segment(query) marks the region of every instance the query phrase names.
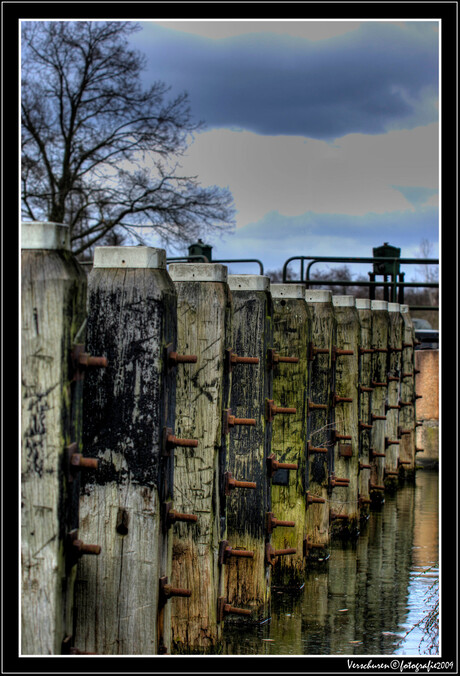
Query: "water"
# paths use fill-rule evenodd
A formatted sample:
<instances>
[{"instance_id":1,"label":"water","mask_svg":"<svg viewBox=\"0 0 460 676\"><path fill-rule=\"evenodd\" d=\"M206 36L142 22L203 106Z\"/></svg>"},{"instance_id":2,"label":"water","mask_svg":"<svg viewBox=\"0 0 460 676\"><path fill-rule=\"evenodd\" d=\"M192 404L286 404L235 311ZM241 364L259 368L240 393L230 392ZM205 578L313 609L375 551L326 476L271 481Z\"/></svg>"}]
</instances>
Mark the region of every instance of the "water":
<instances>
[{"instance_id":1,"label":"water","mask_svg":"<svg viewBox=\"0 0 460 676\"><path fill-rule=\"evenodd\" d=\"M437 654L436 648L430 647L431 639L424 640L423 620L437 599L437 589L433 588L438 579L438 472L418 471L415 485L405 485L393 496L387 496L381 511L372 512L355 545L333 547L328 563L308 573L303 590L296 594L272 591L272 621L260 627L225 627L225 655L412 655Z\"/></svg>"}]
</instances>

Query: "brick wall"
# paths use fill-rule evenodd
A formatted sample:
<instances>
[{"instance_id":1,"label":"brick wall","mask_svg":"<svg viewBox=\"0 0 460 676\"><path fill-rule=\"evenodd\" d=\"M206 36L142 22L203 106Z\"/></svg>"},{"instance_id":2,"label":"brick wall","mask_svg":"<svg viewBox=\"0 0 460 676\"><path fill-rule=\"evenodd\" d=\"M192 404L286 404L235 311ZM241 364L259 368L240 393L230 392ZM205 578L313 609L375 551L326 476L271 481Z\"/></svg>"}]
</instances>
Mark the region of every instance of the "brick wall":
<instances>
[{"instance_id":1,"label":"brick wall","mask_svg":"<svg viewBox=\"0 0 460 676\"><path fill-rule=\"evenodd\" d=\"M416 393L424 398L416 401L416 419L424 424L416 429L416 447L425 449L423 453L417 453L417 464L428 467L436 466L439 460L439 350L415 350L415 366L420 372L416 377Z\"/></svg>"}]
</instances>

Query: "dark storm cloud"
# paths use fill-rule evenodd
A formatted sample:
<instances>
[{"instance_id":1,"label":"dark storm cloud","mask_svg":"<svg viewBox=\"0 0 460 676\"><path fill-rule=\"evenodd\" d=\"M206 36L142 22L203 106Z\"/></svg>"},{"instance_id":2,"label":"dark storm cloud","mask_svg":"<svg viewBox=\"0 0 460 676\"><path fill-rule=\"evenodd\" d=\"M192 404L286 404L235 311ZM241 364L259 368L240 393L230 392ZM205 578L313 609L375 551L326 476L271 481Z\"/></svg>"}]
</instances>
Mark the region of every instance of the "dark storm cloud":
<instances>
[{"instance_id":1,"label":"dark storm cloud","mask_svg":"<svg viewBox=\"0 0 460 676\"><path fill-rule=\"evenodd\" d=\"M357 29L337 37L316 41L271 33L256 33L214 40L146 23L143 30L135 36L135 44L147 54L149 66L146 76L150 81L160 79L171 85L173 93L185 90L189 92L194 116L205 121L208 128L223 127L248 130L265 135L301 135L319 139L331 139L352 133L378 134L393 129L408 129L435 121L437 117L436 101L438 82L438 37L433 24L411 23L403 27L383 23L364 23Z\"/></svg>"}]
</instances>

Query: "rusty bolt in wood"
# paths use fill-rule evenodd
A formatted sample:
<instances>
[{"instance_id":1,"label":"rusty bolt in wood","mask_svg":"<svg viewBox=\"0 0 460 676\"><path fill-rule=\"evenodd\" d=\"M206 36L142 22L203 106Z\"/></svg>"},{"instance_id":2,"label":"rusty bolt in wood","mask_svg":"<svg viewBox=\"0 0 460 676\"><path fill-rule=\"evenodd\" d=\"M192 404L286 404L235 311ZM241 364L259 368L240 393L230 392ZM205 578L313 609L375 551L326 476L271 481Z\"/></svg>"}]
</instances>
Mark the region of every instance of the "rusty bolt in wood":
<instances>
[{"instance_id":1,"label":"rusty bolt in wood","mask_svg":"<svg viewBox=\"0 0 460 676\"><path fill-rule=\"evenodd\" d=\"M414 377L415 373L413 372L404 372L401 374L401 378L403 378Z\"/></svg>"},{"instance_id":2,"label":"rusty bolt in wood","mask_svg":"<svg viewBox=\"0 0 460 676\"><path fill-rule=\"evenodd\" d=\"M295 527L295 521L285 521L275 518L272 512L267 512L266 515L267 531L270 535L276 527Z\"/></svg>"},{"instance_id":3,"label":"rusty bolt in wood","mask_svg":"<svg viewBox=\"0 0 460 676\"><path fill-rule=\"evenodd\" d=\"M359 423L359 428L364 430L368 430L373 428L373 426L374 425L365 423L360 420Z\"/></svg>"},{"instance_id":4,"label":"rusty bolt in wood","mask_svg":"<svg viewBox=\"0 0 460 676\"><path fill-rule=\"evenodd\" d=\"M231 409L224 409L223 415L223 419L224 433L228 434L230 429L237 425L250 426L256 426L256 420L247 418L238 418L231 414Z\"/></svg>"},{"instance_id":5,"label":"rusty bolt in wood","mask_svg":"<svg viewBox=\"0 0 460 676\"><path fill-rule=\"evenodd\" d=\"M88 458L77 452L78 448L77 443L75 441L67 447L67 457L68 461L67 472L67 478L69 482L73 482L75 476L78 471L90 469L94 470L98 470L98 460L95 458Z\"/></svg>"},{"instance_id":6,"label":"rusty bolt in wood","mask_svg":"<svg viewBox=\"0 0 460 676\"><path fill-rule=\"evenodd\" d=\"M370 448L369 451L370 457L374 458L377 457L386 457L386 454L377 452L372 448Z\"/></svg>"},{"instance_id":7,"label":"rusty bolt in wood","mask_svg":"<svg viewBox=\"0 0 460 676\"><path fill-rule=\"evenodd\" d=\"M269 348L267 352L268 368L273 369L278 363L298 363L300 358L295 357L291 357L283 356L279 355L273 348Z\"/></svg>"},{"instance_id":8,"label":"rusty bolt in wood","mask_svg":"<svg viewBox=\"0 0 460 676\"><path fill-rule=\"evenodd\" d=\"M375 352L374 348L367 348L359 347L359 354L371 354Z\"/></svg>"},{"instance_id":9,"label":"rusty bolt in wood","mask_svg":"<svg viewBox=\"0 0 460 676\"><path fill-rule=\"evenodd\" d=\"M314 503L325 503L327 499L318 496L312 495L308 490L306 493L306 504L307 506Z\"/></svg>"},{"instance_id":10,"label":"rusty bolt in wood","mask_svg":"<svg viewBox=\"0 0 460 676\"><path fill-rule=\"evenodd\" d=\"M417 422L415 422L415 427L421 427L423 426L423 422L419 421Z\"/></svg>"},{"instance_id":11,"label":"rusty bolt in wood","mask_svg":"<svg viewBox=\"0 0 460 676\"><path fill-rule=\"evenodd\" d=\"M367 497L362 496L358 496L358 502L360 506L362 505L369 504L371 503L371 499Z\"/></svg>"},{"instance_id":12,"label":"rusty bolt in wood","mask_svg":"<svg viewBox=\"0 0 460 676\"><path fill-rule=\"evenodd\" d=\"M281 469L294 470L298 470L298 464L294 463L286 463L280 462L275 459L275 454L271 453L266 460L268 477L272 477L277 470Z\"/></svg>"},{"instance_id":13,"label":"rusty bolt in wood","mask_svg":"<svg viewBox=\"0 0 460 676\"><path fill-rule=\"evenodd\" d=\"M327 448L323 447L315 447L311 445L310 441L308 441L307 444L307 456L311 454L312 453L320 453L327 454L328 450Z\"/></svg>"},{"instance_id":14,"label":"rusty bolt in wood","mask_svg":"<svg viewBox=\"0 0 460 676\"><path fill-rule=\"evenodd\" d=\"M249 609L244 609L231 606L227 601L226 597L219 597L218 601L217 622L219 623L223 621L225 615L230 614L246 615L245 616L251 615L252 611Z\"/></svg>"},{"instance_id":15,"label":"rusty bolt in wood","mask_svg":"<svg viewBox=\"0 0 460 676\"><path fill-rule=\"evenodd\" d=\"M400 407L413 406L413 402L408 401L404 401L400 400L399 403L399 405Z\"/></svg>"},{"instance_id":16,"label":"rusty bolt in wood","mask_svg":"<svg viewBox=\"0 0 460 676\"><path fill-rule=\"evenodd\" d=\"M417 446L415 449L415 453L419 453L424 452L425 449L421 448L417 448Z\"/></svg>"},{"instance_id":17,"label":"rusty bolt in wood","mask_svg":"<svg viewBox=\"0 0 460 676\"><path fill-rule=\"evenodd\" d=\"M419 399L423 398L423 395L415 394L414 399L417 400L415 399Z\"/></svg>"},{"instance_id":18,"label":"rusty bolt in wood","mask_svg":"<svg viewBox=\"0 0 460 676\"><path fill-rule=\"evenodd\" d=\"M179 364L186 363L197 363L197 355L179 355L173 348L173 346L170 342L164 349L164 362L167 366L169 370L175 367Z\"/></svg>"},{"instance_id":19,"label":"rusty bolt in wood","mask_svg":"<svg viewBox=\"0 0 460 676\"><path fill-rule=\"evenodd\" d=\"M265 401L265 413L266 421L269 422L273 421L274 416L280 414L294 414L297 412L296 408L279 407L275 405L273 400L267 399Z\"/></svg>"},{"instance_id":20,"label":"rusty bolt in wood","mask_svg":"<svg viewBox=\"0 0 460 676\"><path fill-rule=\"evenodd\" d=\"M252 364L254 365L259 364L259 358L255 357L242 357L235 354L231 348L226 350L226 361L227 369L231 372L234 366L238 364Z\"/></svg>"},{"instance_id":21,"label":"rusty bolt in wood","mask_svg":"<svg viewBox=\"0 0 460 676\"><path fill-rule=\"evenodd\" d=\"M351 444L339 444L338 449L338 453L339 457L341 457L348 458L353 457L353 448Z\"/></svg>"},{"instance_id":22,"label":"rusty bolt in wood","mask_svg":"<svg viewBox=\"0 0 460 676\"><path fill-rule=\"evenodd\" d=\"M78 530L76 529L68 533L66 537L66 571L68 575L71 569L83 555L93 555L98 556L101 552L101 546L97 545L86 544L82 540L78 538Z\"/></svg>"},{"instance_id":23,"label":"rusty bolt in wood","mask_svg":"<svg viewBox=\"0 0 460 676\"><path fill-rule=\"evenodd\" d=\"M371 417L373 421L378 420L386 420L386 415L377 415L373 413L372 412Z\"/></svg>"},{"instance_id":24,"label":"rusty bolt in wood","mask_svg":"<svg viewBox=\"0 0 460 676\"><path fill-rule=\"evenodd\" d=\"M77 381L82 380L84 371L87 368L106 368L108 365L108 361L106 357L94 357L84 351L84 344L75 344L72 349L71 353L71 357L74 370L74 375L73 380Z\"/></svg>"},{"instance_id":25,"label":"rusty bolt in wood","mask_svg":"<svg viewBox=\"0 0 460 676\"><path fill-rule=\"evenodd\" d=\"M410 429L405 429L400 426L398 426L398 437L400 437L404 435L411 434L412 430Z\"/></svg>"},{"instance_id":26,"label":"rusty bolt in wood","mask_svg":"<svg viewBox=\"0 0 460 676\"><path fill-rule=\"evenodd\" d=\"M246 558L254 558L254 552L249 550L239 549L234 549L229 545L228 541L225 540L220 543L219 547L218 562L221 566L222 565L226 564L229 557Z\"/></svg>"},{"instance_id":27,"label":"rusty bolt in wood","mask_svg":"<svg viewBox=\"0 0 460 676\"><path fill-rule=\"evenodd\" d=\"M231 472L225 472L224 476L225 484L225 494L226 496L230 495L231 491L235 489L235 488L254 489L258 486L256 482L242 481L237 480L233 478Z\"/></svg>"},{"instance_id":28,"label":"rusty bolt in wood","mask_svg":"<svg viewBox=\"0 0 460 676\"><path fill-rule=\"evenodd\" d=\"M392 471L384 469L384 475L387 476L399 476L399 472L397 471Z\"/></svg>"},{"instance_id":29,"label":"rusty bolt in wood","mask_svg":"<svg viewBox=\"0 0 460 676\"><path fill-rule=\"evenodd\" d=\"M198 447L198 441L191 439L184 439L175 437L171 428L164 427L162 435L162 456L171 456L171 450L176 447Z\"/></svg>"},{"instance_id":30,"label":"rusty bolt in wood","mask_svg":"<svg viewBox=\"0 0 460 676\"><path fill-rule=\"evenodd\" d=\"M371 382L372 387L387 387L388 383L386 382L377 382L373 380Z\"/></svg>"},{"instance_id":31,"label":"rusty bolt in wood","mask_svg":"<svg viewBox=\"0 0 460 676\"><path fill-rule=\"evenodd\" d=\"M353 402L353 398L349 397L344 397L337 395L334 391L332 399L332 404L334 407L339 403L351 403Z\"/></svg>"},{"instance_id":32,"label":"rusty bolt in wood","mask_svg":"<svg viewBox=\"0 0 460 676\"><path fill-rule=\"evenodd\" d=\"M369 490L383 491L385 490L385 486L375 484L371 482L369 482Z\"/></svg>"},{"instance_id":33,"label":"rusty bolt in wood","mask_svg":"<svg viewBox=\"0 0 460 676\"><path fill-rule=\"evenodd\" d=\"M402 347L389 346L389 348L388 348L390 352L402 352Z\"/></svg>"},{"instance_id":34,"label":"rusty bolt in wood","mask_svg":"<svg viewBox=\"0 0 460 676\"><path fill-rule=\"evenodd\" d=\"M330 521L336 520L338 519L343 520L347 520L350 518L349 515L342 513L332 512L331 510L330 515Z\"/></svg>"},{"instance_id":35,"label":"rusty bolt in wood","mask_svg":"<svg viewBox=\"0 0 460 676\"><path fill-rule=\"evenodd\" d=\"M413 343L411 342L404 342L402 345L403 348L411 348L413 347Z\"/></svg>"},{"instance_id":36,"label":"rusty bolt in wood","mask_svg":"<svg viewBox=\"0 0 460 676\"><path fill-rule=\"evenodd\" d=\"M388 348L373 348L374 350L374 352L381 353L386 353L388 352Z\"/></svg>"},{"instance_id":37,"label":"rusty bolt in wood","mask_svg":"<svg viewBox=\"0 0 460 676\"><path fill-rule=\"evenodd\" d=\"M121 535L126 535L128 532L129 518L129 514L125 509L120 507L118 510L117 514L116 527L116 531Z\"/></svg>"},{"instance_id":38,"label":"rusty bolt in wood","mask_svg":"<svg viewBox=\"0 0 460 676\"><path fill-rule=\"evenodd\" d=\"M359 465L359 471L361 471L365 469L372 469L372 466L369 464L364 463L360 462Z\"/></svg>"},{"instance_id":39,"label":"rusty bolt in wood","mask_svg":"<svg viewBox=\"0 0 460 676\"><path fill-rule=\"evenodd\" d=\"M164 507L163 518L163 532L166 532L174 523L179 522L195 523L198 521L198 517L193 514L187 514L176 512L172 507L172 502L167 502Z\"/></svg>"},{"instance_id":40,"label":"rusty bolt in wood","mask_svg":"<svg viewBox=\"0 0 460 676\"><path fill-rule=\"evenodd\" d=\"M335 429L332 432L332 438L333 444L335 444L339 441L344 440L352 440L352 436L350 435L345 435L337 433Z\"/></svg>"},{"instance_id":41,"label":"rusty bolt in wood","mask_svg":"<svg viewBox=\"0 0 460 676\"><path fill-rule=\"evenodd\" d=\"M308 351L308 357L309 361L311 361L315 358L317 354L328 354L329 356L330 350L331 349L327 348L319 348L315 346L314 345L314 344L310 342L309 344Z\"/></svg>"},{"instance_id":42,"label":"rusty bolt in wood","mask_svg":"<svg viewBox=\"0 0 460 676\"><path fill-rule=\"evenodd\" d=\"M317 404L311 401L311 399L307 398L307 407L308 411L313 410L326 410L328 405L324 404Z\"/></svg>"},{"instance_id":43,"label":"rusty bolt in wood","mask_svg":"<svg viewBox=\"0 0 460 676\"><path fill-rule=\"evenodd\" d=\"M400 381L400 377L398 376L391 376L389 374L387 378L388 382L398 382Z\"/></svg>"},{"instance_id":44,"label":"rusty bolt in wood","mask_svg":"<svg viewBox=\"0 0 460 676\"><path fill-rule=\"evenodd\" d=\"M411 463L411 461L409 460L400 460L402 459L398 457L397 464L398 462L398 466L405 465L410 465Z\"/></svg>"},{"instance_id":45,"label":"rusty bolt in wood","mask_svg":"<svg viewBox=\"0 0 460 676\"><path fill-rule=\"evenodd\" d=\"M385 404L385 411L391 410L395 409L398 410L400 409L400 405L398 404L395 405Z\"/></svg>"},{"instance_id":46,"label":"rusty bolt in wood","mask_svg":"<svg viewBox=\"0 0 460 676\"><path fill-rule=\"evenodd\" d=\"M387 437L385 437L385 448L387 448L391 445L399 445L401 441L397 440L392 440Z\"/></svg>"},{"instance_id":47,"label":"rusty bolt in wood","mask_svg":"<svg viewBox=\"0 0 460 676\"><path fill-rule=\"evenodd\" d=\"M303 554L304 558L308 557L311 549L324 549L326 548L326 544L319 543L315 543L311 542L310 538L308 535L303 541Z\"/></svg>"},{"instance_id":48,"label":"rusty bolt in wood","mask_svg":"<svg viewBox=\"0 0 460 676\"><path fill-rule=\"evenodd\" d=\"M350 479L346 478L340 478L335 476L335 474L331 474L329 477L329 486L333 488L336 487L349 487L349 485Z\"/></svg>"},{"instance_id":49,"label":"rusty bolt in wood","mask_svg":"<svg viewBox=\"0 0 460 676\"><path fill-rule=\"evenodd\" d=\"M372 393L374 388L372 387L370 387L364 386L360 384L358 387L359 391L362 392L367 392Z\"/></svg>"},{"instance_id":50,"label":"rusty bolt in wood","mask_svg":"<svg viewBox=\"0 0 460 676\"><path fill-rule=\"evenodd\" d=\"M354 351L352 350L341 349L336 346L332 346L332 361L336 361L337 357L344 356L349 356L354 355Z\"/></svg>"},{"instance_id":51,"label":"rusty bolt in wood","mask_svg":"<svg viewBox=\"0 0 460 676\"><path fill-rule=\"evenodd\" d=\"M270 543L266 543L265 551L266 555L266 560L268 564L272 566L276 563L275 557L280 556L294 554L298 551L294 548L288 548L276 550L273 547Z\"/></svg>"},{"instance_id":52,"label":"rusty bolt in wood","mask_svg":"<svg viewBox=\"0 0 460 676\"><path fill-rule=\"evenodd\" d=\"M168 576L164 576L160 578L159 582L160 588L160 605L164 605L166 601L173 597L182 597L186 598L191 596L191 590L180 588L175 588L168 584Z\"/></svg>"}]
</instances>

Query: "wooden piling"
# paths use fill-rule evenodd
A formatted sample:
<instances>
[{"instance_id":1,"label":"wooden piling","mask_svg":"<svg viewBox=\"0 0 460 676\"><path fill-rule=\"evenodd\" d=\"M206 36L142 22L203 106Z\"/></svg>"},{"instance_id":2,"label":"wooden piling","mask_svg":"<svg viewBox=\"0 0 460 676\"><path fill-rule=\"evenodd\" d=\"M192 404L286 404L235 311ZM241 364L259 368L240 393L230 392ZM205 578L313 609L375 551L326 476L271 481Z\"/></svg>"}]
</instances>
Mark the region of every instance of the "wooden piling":
<instances>
[{"instance_id":1,"label":"wooden piling","mask_svg":"<svg viewBox=\"0 0 460 676\"><path fill-rule=\"evenodd\" d=\"M272 433L271 453L277 462L294 465L296 469L279 468L273 472L271 479L271 509L276 518L296 523L293 527L277 527L272 531L271 542L275 549L296 548L296 553L289 556L281 556L272 571L272 586L299 589L305 584L306 556L304 545L307 536L306 525L307 495L306 466L307 402L308 348L311 338L311 309L306 305L304 284L271 284L270 289L273 301L273 348L275 353L272 357L273 387L273 399L278 402L287 402L298 410L296 415L285 415L273 424ZM284 362L279 360L286 357L298 361Z\"/></svg>"},{"instance_id":2,"label":"wooden piling","mask_svg":"<svg viewBox=\"0 0 460 676\"><path fill-rule=\"evenodd\" d=\"M332 296L333 306L337 329L336 341L333 347L332 392L334 431L335 435L334 452L334 473L330 483L331 509L336 517L332 522L332 535L344 538L356 538L359 533L359 444L358 405L358 364L360 337L360 323L354 297L346 295ZM340 485L344 479L345 486Z\"/></svg>"},{"instance_id":3,"label":"wooden piling","mask_svg":"<svg viewBox=\"0 0 460 676\"><path fill-rule=\"evenodd\" d=\"M45 222L24 222L21 229L22 244L21 261L21 585L21 651L23 655L60 655L63 641L72 635L73 592L75 573L74 561L70 557L67 535L78 527L78 509L79 467L70 465L69 446L81 455L81 384L74 380L75 372L71 357L72 346L85 319L86 276L71 254L68 228L60 224Z\"/></svg>"},{"instance_id":4,"label":"wooden piling","mask_svg":"<svg viewBox=\"0 0 460 676\"><path fill-rule=\"evenodd\" d=\"M385 407L387 398L388 374L388 340L389 328L388 301L374 300L371 302L372 318L372 347L375 351L372 355L372 374L371 385L374 389L372 395L372 409L371 413L373 424L371 436L371 450L372 466L370 480L370 495L373 507L381 505L384 499L384 493L382 488L384 481L386 447L385 443L386 421L386 412Z\"/></svg>"},{"instance_id":5,"label":"wooden piling","mask_svg":"<svg viewBox=\"0 0 460 676\"><path fill-rule=\"evenodd\" d=\"M219 542L225 538L225 496L221 495L223 477L221 452L223 409L229 408L230 370L226 366L227 350L232 344L232 302L227 283L227 268L219 264L174 263L169 266L169 273L175 284L178 298L177 315L177 351L197 355L197 362L178 371L176 387L176 434L180 437L198 439L197 448L177 448L175 455L174 482L174 508L180 512L195 514L198 518L196 524L178 522L172 526L173 542L172 576L178 586L191 589L191 598L177 600L172 608L172 653L206 653L220 650L223 623L217 619L218 599L223 595L221 571L217 558Z\"/></svg>"},{"instance_id":6,"label":"wooden piling","mask_svg":"<svg viewBox=\"0 0 460 676\"><path fill-rule=\"evenodd\" d=\"M176 347L176 291L167 271L165 251L148 247L101 247L95 249L94 264L88 280L88 299L87 352L105 356L109 362L106 369L90 370L85 374L83 429L84 447L99 459L99 472L85 475L80 504L80 536L84 541L102 544L101 557L85 557L79 562L76 589L76 646L85 652L114 655L146 655L168 652L170 644L170 607L175 601L165 584L176 586L171 574L171 540L161 527L165 506L173 497L173 450L164 444L166 428L174 429L175 384L178 365L170 358Z\"/></svg>"},{"instance_id":7,"label":"wooden piling","mask_svg":"<svg viewBox=\"0 0 460 676\"><path fill-rule=\"evenodd\" d=\"M306 523L308 544L313 546L308 548L308 561L309 567L316 559L327 560L330 540L330 524L329 477L334 471L334 452L332 418L332 349L336 339L336 321L332 304L332 294L329 290L307 289L305 293L305 299L311 310L311 339L308 347L309 359L307 402L308 406L307 425L307 483L308 487Z\"/></svg>"},{"instance_id":8,"label":"wooden piling","mask_svg":"<svg viewBox=\"0 0 460 676\"><path fill-rule=\"evenodd\" d=\"M401 439L399 433L400 427L399 423L400 405L400 389L401 377L403 320L400 311L400 304L389 302L388 307L389 324L388 345L388 383L386 408L387 412L386 431L385 486L386 491L395 491L398 485L400 449Z\"/></svg>"},{"instance_id":9,"label":"wooden piling","mask_svg":"<svg viewBox=\"0 0 460 676\"><path fill-rule=\"evenodd\" d=\"M232 606L251 610L251 616L228 615L226 622L262 622L268 619L270 612L270 566L266 558L265 546L267 538L266 512L270 512L270 480L268 476L266 461L270 451L271 433L272 424L266 420L266 402L272 399L272 371L268 368L267 353L273 344L272 331L272 302L269 290L269 278L258 275L228 275L228 281L233 301L233 341L230 347L238 357L251 357L259 360L257 364L238 363L233 366L230 402L230 410L224 411L225 421L233 423L230 415L256 424L228 425L224 439L226 452L226 470L235 480L256 483L256 488L230 490L226 500L227 530L227 541L232 550L245 550L254 554L251 558L231 555L224 561L224 595ZM286 405L290 402L275 402Z\"/></svg>"},{"instance_id":10,"label":"wooden piling","mask_svg":"<svg viewBox=\"0 0 460 676\"><path fill-rule=\"evenodd\" d=\"M415 382L416 378L414 354L414 342L415 336L413 324L408 305L401 304L401 314L403 322L401 377L400 391L402 402L415 402ZM400 477L410 481L415 481L415 428L416 420L414 406L401 406L399 413L400 437L400 446L399 450L401 463L400 470Z\"/></svg>"},{"instance_id":11,"label":"wooden piling","mask_svg":"<svg viewBox=\"0 0 460 676\"><path fill-rule=\"evenodd\" d=\"M366 520L369 515L370 496L369 491L370 467L371 462L370 455L372 421L371 414L372 408L371 404L373 389L371 385L372 375L371 371L372 363L372 318L371 301L367 299L355 299L355 306L357 310L360 324L360 340L358 352L358 398L359 404L358 409L359 485L360 517L361 521Z\"/></svg>"}]
</instances>

